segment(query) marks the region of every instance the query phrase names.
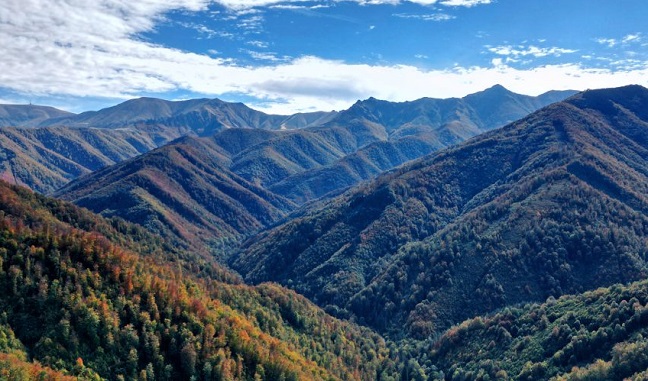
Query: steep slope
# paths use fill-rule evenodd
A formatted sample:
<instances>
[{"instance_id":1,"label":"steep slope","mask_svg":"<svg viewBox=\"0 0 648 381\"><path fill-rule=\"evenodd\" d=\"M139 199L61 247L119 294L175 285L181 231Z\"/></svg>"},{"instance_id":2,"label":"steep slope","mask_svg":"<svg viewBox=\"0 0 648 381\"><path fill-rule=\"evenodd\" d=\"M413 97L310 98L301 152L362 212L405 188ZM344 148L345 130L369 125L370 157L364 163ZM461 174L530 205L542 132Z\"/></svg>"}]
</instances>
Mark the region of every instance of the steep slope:
<instances>
[{"instance_id":1,"label":"steep slope","mask_svg":"<svg viewBox=\"0 0 648 381\"><path fill-rule=\"evenodd\" d=\"M281 217L293 207L291 203L245 180L228 169L229 158L212 139L185 137L173 143L138 157L98 171L74 181L56 193L63 198L107 216L119 216L140 224L165 236L175 236L197 248L209 247L217 251L216 255L223 255L220 251L232 241L268 225Z\"/></svg>"},{"instance_id":2,"label":"steep slope","mask_svg":"<svg viewBox=\"0 0 648 381\"><path fill-rule=\"evenodd\" d=\"M442 99L423 98L415 101L398 103L383 101L372 98L355 104L348 110L341 112L326 126L379 126L382 134L378 141L369 141L358 150L324 166L293 174L271 185L271 190L296 202L301 203L334 193L374 177L380 173L443 148L459 143L469 138L519 119L549 104L562 100L575 93L574 91L554 91L534 97L512 93L499 85L462 98Z\"/></svg>"},{"instance_id":3,"label":"steep slope","mask_svg":"<svg viewBox=\"0 0 648 381\"><path fill-rule=\"evenodd\" d=\"M10 368L27 373L41 365L26 363L27 359L55 368L63 373L50 373L51 379L61 379L64 372L91 378L94 373L108 380L128 379L171 380L181 379L292 380L372 380L381 377L394 377L398 370L381 338L372 332L327 316L301 296L273 285L252 287L196 278L165 258L164 249L144 240L146 235L123 234L120 230L129 225L123 221L118 225L64 202L44 197L0 181L0 284L4 291L0 295L0 309L3 313L0 327L0 365L9 360ZM93 227L100 227L109 237L97 231Z\"/></svg>"},{"instance_id":4,"label":"steep slope","mask_svg":"<svg viewBox=\"0 0 648 381\"><path fill-rule=\"evenodd\" d=\"M448 115L455 115L458 106L470 109L460 99L440 100L423 100L402 104L372 100L358 103L359 110L340 113L339 118L327 125L286 131L273 131L256 128L233 128L224 130L210 137L184 139L139 159L73 182L59 191L58 195L104 215L119 216L145 225L165 234L171 233L189 242L218 250L235 243L228 239L245 237L275 222L297 206L363 180L463 138L441 141L431 124L408 129L409 133L391 140L390 134L412 118L424 123L441 123L426 114L440 114L439 107ZM231 181L237 183L230 189L246 188L256 195L233 200L231 193L218 188ZM490 89L484 93L496 92L488 99L518 99L519 95ZM194 156L189 159L176 159L178 147ZM220 184L205 185L203 178L206 172ZM244 200L257 200L255 206ZM190 188L198 183L199 191ZM245 212L238 214L237 207ZM257 201L258 196L266 202Z\"/></svg>"},{"instance_id":5,"label":"steep slope","mask_svg":"<svg viewBox=\"0 0 648 381\"><path fill-rule=\"evenodd\" d=\"M253 110L242 104L224 102L217 99L198 99L175 102L152 98L133 99L109 108L77 115L54 111L38 106L5 106L6 118L32 126L69 126L80 130L62 129L46 129L36 132L17 130L5 131L0 145L7 153L1 158L3 178L45 193L49 193L81 175L145 152L180 136L189 135L209 136L220 135L216 142L230 155L231 163L230 169L249 181L267 188L299 204L345 188L406 162L465 139L490 128L507 118L521 117L559 97L561 93L533 98L512 93L499 86L463 99L422 99L414 102L394 103L371 99L358 103L347 111L304 113L287 116L269 115ZM267 135L251 131L292 130L293 134L280 133ZM264 136L263 141L248 140L241 146L243 135ZM229 134L230 129L247 131Z\"/></svg>"},{"instance_id":6,"label":"steep slope","mask_svg":"<svg viewBox=\"0 0 648 381\"><path fill-rule=\"evenodd\" d=\"M76 115L50 119L43 122L42 126L61 125L75 127L119 128L141 125L153 125L187 129L200 136L208 136L226 128L256 128L276 130L276 129L299 128L324 122L336 113L321 113L323 112L301 114L290 116L269 115L252 109L241 103L231 103L222 101L218 99L195 99L183 101L169 101L153 98L139 98L126 101L118 105L97 111L86 112Z\"/></svg>"},{"instance_id":7,"label":"steep slope","mask_svg":"<svg viewBox=\"0 0 648 381\"><path fill-rule=\"evenodd\" d=\"M23 128L5 127L0 129L0 178L13 183L27 186L42 193L51 193L71 180L80 176L146 152L183 135L183 130L168 128L158 128L106 130L91 128L71 128L61 127L39 128Z\"/></svg>"},{"instance_id":8,"label":"steep slope","mask_svg":"<svg viewBox=\"0 0 648 381\"><path fill-rule=\"evenodd\" d=\"M482 135L454 148L415 162L315 208L292 217L289 221L250 240L231 264L251 282L271 280L285 283L340 316L354 316L358 321L397 336L407 334L423 338L470 317L508 305L528 301L544 300L547 296L578 292L595 287L639 279L646 275L647 213L648 155L648 90L637 85L618 89L589 91L545 108L505 128Z\"/></svg>"},{"instance_id":9,"label":"steep slope","mask_svg":"<svg viewBox=\"0 0 648 381\"><path fill-rule=\"evenodd\" d=\"M487 378L502 380L644 380L648 374L648 328L648 284L643 281L629 286L620 286L588 292L582 295L561 297L557 300L551 299L540 305L530 305L519 308L508 308L494 315L472 319L452 328L431 345L431 350L424 350L419 363L434 363L434 371L429 374L439 380Z\"/></svg>"},{"instance_id":10,"label":"steep slope","mask_svg":"<svg viewBox=\"0 0 648 381\"><path fill-rule=\"evenodd\" d=\"M14 105L2 104L0 107L0 127L18 126L35 127L49 119L55 118L72 117L74 114L48 106L24 105Z\"/></svg>"}]
</instances>

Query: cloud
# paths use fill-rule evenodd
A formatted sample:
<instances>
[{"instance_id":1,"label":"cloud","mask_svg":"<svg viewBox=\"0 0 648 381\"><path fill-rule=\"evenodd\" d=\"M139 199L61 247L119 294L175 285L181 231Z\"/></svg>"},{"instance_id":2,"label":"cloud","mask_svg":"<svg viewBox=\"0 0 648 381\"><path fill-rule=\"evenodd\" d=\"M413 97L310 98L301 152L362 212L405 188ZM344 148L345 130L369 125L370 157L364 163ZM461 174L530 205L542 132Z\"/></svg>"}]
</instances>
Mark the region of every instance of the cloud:
<instances>
[{"instance_id":1,"label":"cloud","mask_svg":"<svg viewBox=\"0 0 648 381\"><path fill-rule=\"evenodd\" d=\"M192 11L207 10L207 2L199 0L178 0L172 6L160 0L134 1L82 1L73 7L67 0L32 0L28 7L23 0L5 0L0 10L0 86L29 98L33 96L126 98L156 94L184 93L215 97L225 94L240 94L259 101L250 104L269 112L280 113L348 108L355 100L371 96L394 101L405 101L427 96L438 97L462 96L499 83L517 92L536 94L552 89L578 89L615 86L633 83L648 85L648 69L645 62L628 62L627 67L589 68L579 64L549 65L522 70L507 66L500 57L513 55L564 54L570 49L518 47L492 47L501 59L488 66L463 67L458 66L445 70L426 70L409 65L355 64L309 56L273 61L271 57L257 66L239 66L230 59L197 54L153 44L140 38L140 33L152 30L167 12L178 9Z\"/></svg>"},{"instance_id":2,"label":"cloud","mask_svg":"<svg viewBox=\"0 0 648 381\"><path fill-rule=\"evenodd\" d=\"M246 44L249 45L259 48L263 49L268 48L269 44L267 42L256 40L250 40L252 41L247 41Z\"/></svg>"},{"instance_id":3,"label":"cloud","mask_svg":"<svg viewBox=\"0 0 648 381\"><path fill-rule=\"evenodd\" d=\"M423 14L412 14L396 13L391 16L408 19L417 19L425 21L445 21L454 19L457 17L447 14L443 13Z\"/></svg>"},{"instance_id":4,"label":"cloud","mask_svg":"<svg viewBox=\"0 0 648 381\"><path fill-rule=\"evenodd\" d=\"M460 6L465 7L472 7L478 5L486 4L490 4L493 3L493 0L444 0L440 2L443 5L456 7Z\"/></svg>"},{"instance_id":5,"label":"cloud","mask_svg":"<svg viewBox=\"0 0 648 381\"><path fill-rule=\"evenodd\" d=\"M635 43L639 43L643 41L643 35L639 33L630 34L626 35L619 39L611 38L598 38L594 40L600 44L605 45L611 48L617 45L626 45Z\"/></svg>"},{"instance_id":6,"label":"cloud","mask_svg":"<svg viewBox=\"0 0 648 381\"><path fill-rule=\"evenodd\" d=\"M280 57L274 52L260 52L248 50L241 50L246 53L255 60L261 61L280 62L284 62L288 61L292 58L287 56Z\"/></svg>"},{"instance_id":7,"label":"cloud","mask_svg":"<svg viewBox=\"0 0 648 381\"><path fill-rule=\"evenodd\" d=\"M531 45L527 46L518 45L518 46L504 45L495 47L487 46L488 51L498 55L506 56L516 58L530 56L540 58L550 56L558 57L564 54L569 54L577 52L577 50L554 47L539 47Z\"/></svg>"},{"instance_id":8,"label":"cloud","mask_svg":"<svg viewBox=\"0 0 648 381\"><path fill-rule=\"evenodd\" d=\"M623 37L621 41L621 42L625 44L633 42L639 42L641 39L641 33L638 33L634 34L629 34Z\"/></svg>"},{"instance_id":9,"label":"cloud","mask_svg":"<svg viewBox=\"0 0 648 381\"><path fill-rule=\"evenodd\" d=\"M269 7L287 9L314 9L328 6L328 4L318 4L322 1L285 0L217 0L216 2L225 7L232 10L244 10L254 8ZM364 5L372 5L389 4L394 5L404 3L414 3L424 5L432 5L437 4L450 7L472 7L477 5L492 4L494 0L401 0L337 0L344 1L355 2ZM316 5L309 5L314 3Z\"/></svg>"},{"instance_id":10,"label":"cloud","mask_svg":"<svg viewBox=\"0 0 648 381\"><path fill-rule=\"evenodd\" d=\"M609 47L613 47L618 44L618 41L616 39L610 38L598 38L594 40L596 41L596 42L603 45L607 45Z\"/></svg>"}]
</instances>

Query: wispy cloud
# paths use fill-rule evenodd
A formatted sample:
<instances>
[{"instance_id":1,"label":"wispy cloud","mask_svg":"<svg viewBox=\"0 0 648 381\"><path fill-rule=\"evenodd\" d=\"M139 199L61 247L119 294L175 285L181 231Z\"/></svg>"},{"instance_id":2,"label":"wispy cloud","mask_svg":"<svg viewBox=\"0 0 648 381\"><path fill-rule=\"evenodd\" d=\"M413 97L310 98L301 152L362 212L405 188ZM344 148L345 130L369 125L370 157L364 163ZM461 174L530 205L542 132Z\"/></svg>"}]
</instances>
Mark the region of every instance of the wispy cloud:
<instances>
[{"instance_id":1,"label":"wispy cloud","mask_svg":"<svg viewBox=\"0 0 648 381\"><path fill-rule=\"evenodd\" d=\"M622 42L623 43L625 44L633 42L639 42L641 39L641 33L638 33L634 34L629 34L623 37Z\"/></svg>"},{"instance_id":2,"label":"wispy cloud","mask_svg":"<svg viewBox=\"0 0 648 381\"><path fill-rule=\"evenodd\" d=\"M458 6L465 7L472 7L478 5L486 4L490 4L494 2L493 0L444 0L440 2L442 5L458 7Z\"/></svg>"},{"instance_id":3,"label":"wispy cloud","mask_svg":"<svg viewBox=\"0 0 648 381\"><path fill-rule=\"evenodd\" d=\"M516 58L529 56L539 58L550 56L558 57L564 54L569 54L577 52L578 50L555 47L539 47L532 45L528 46L520 45L515 46L509 45L504 45L500 46L485 46L490 52L498 55Z\"/></svg>"},{"instance_id":4,"label":"wispy cloud","mask_svg":"<svg viewBox=\"0 0 648 381\"><path fill-rule=\"evenodd\" d=\"M230 38L234 37L233 33L214 30L203 24L195 23L184 22L180 22L177 24L185 28L194 30L200 34L201 38L210 39L217 37Z\"/></svg>"},{"instance_id":5,"label":"wispy cloud","mask_svg":"<svg viewBox=\"0 0 648 381\"><path fill-rule=\"evenodd\" d=\"M634 43L639 43L643 41L643 35L639 33L630 34L626 35L619 39L613 38L598 38L594 40L600 44L605 45L611 48L620 45L626 45Z\"/></svg>"},{"instance_id":6,"label":"wispy cloud","mask_svg":"<svg viewBox=\"0 0 648 381\"><path fill-rule=\"evenodd\" d=\"M274 52L261 52L249 50L242 50L242 52L246 53L253 59L258 61L281 62L285 62L290 61L293 57L285 56L281 56L281 57Z\"/></svg>"},{"instance_id":7,"label":"wispy cloud","mask_svg":"<svg viewBox=\"0 0 648 381\"><path fill-rule=\"evenodd\" d=\"M396 13L391 16L408 19L416 19L426 21L444 21L451 20L456 18L455 16L444 13L419 14L414 14Z\"/></svg>"},{"instance_id":8,"label":"wispy cloud","mask_svg":"<svg viewBox=\"0 0 648 381\"><path fill-rule=\"evenodd\" d=\"M254 15L248 16L240 19L237 23L237 27L244 32L242 33L248 34L253 33L257 34L261 32L263 28L263 23L264 19L263 15L255 14Z\"/></svg>"},{"instance_id":9,"label":"wispy cloud","mask_svg":"<svg viewBox=\"0 0 648 381\"><path fill-rule=\"evenodd\" d=\"M311 9L328 6L328 2L317 1L307 2L300 0L217 0L216 2L229 9L236 10L242 10L246 9L268 7L288 9ZM370 5L412 3L424 5L432 5L437 4L450 7L471 7L479 5L492 4L495 0L338 0L343 1L354 2L365 5Z\"/></svg>"},{"instance_id":10,"label":"wispy cloud","mask_svg":"<svg viewBox=\"0 0 648 381\"><path fill-rule=\"evenodd\" d=\"M254 46L254 47L263 49L268 48L269 44L267 42L256 40L250 40L252 41L247 41L246 44L249 45Z\"/></svg>"}]
</instances>

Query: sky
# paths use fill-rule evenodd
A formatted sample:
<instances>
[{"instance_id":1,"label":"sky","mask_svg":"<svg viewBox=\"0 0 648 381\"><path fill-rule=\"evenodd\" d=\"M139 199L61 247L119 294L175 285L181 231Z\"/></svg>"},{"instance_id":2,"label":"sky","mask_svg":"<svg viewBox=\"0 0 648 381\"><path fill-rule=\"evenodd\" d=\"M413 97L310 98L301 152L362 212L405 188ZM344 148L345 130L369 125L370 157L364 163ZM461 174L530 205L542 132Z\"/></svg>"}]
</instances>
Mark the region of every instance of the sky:
<instances>
[{"instance_id":1,"label":"sky","mask_svg":"<svg viewBox=\"0 0 648 381\"><path fill-rule=\"evenodd\" d=\"M178 100L193 98L219 98L226 101L244 103L256 109L275 114L346 109L357 100L372 97L393 101L404 101L427 97L460 97L499 84L519 93L535 95L551 90L601 88L633 84L648 85L648 0L320 0L2 0L0 7L0 103L44 104L75 112L99 109L141 96Z\"/></svg>"}]
</instances>

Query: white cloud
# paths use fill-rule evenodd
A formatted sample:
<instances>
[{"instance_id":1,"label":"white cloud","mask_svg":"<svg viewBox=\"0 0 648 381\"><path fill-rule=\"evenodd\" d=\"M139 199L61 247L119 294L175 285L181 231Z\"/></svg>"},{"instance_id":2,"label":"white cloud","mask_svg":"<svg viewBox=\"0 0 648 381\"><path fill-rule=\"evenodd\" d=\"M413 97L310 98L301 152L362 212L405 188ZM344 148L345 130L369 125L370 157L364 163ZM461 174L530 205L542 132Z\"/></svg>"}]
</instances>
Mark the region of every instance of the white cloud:
<instances>
[{"instance_id":1,"label":"white cloud","mask_svg":"<svg viewBox=\"0 0 648 381\"><path fill-rule=\"evenodd\" d=\"M639 33L635 33L637 34L629 34L623 37L622 42L623 43L625 44L633 42L639 42L641 39L641 34Z\"/></svg>"},{"instance_id":2,"label":"white cloud","mask_svg":"<svg viewBox=\"0 0 648 381\"><path fill-rule=\"evenodd\" d=\"M408 19L417 19L425 21L444 21L451 20L456 18L455 16L443 13L421 14L412 14L396 13L391 16Z\"/></svg>"},{"instance_id":3,"label":"white cloud","mask_svg":"<svg viewBox=\"0 0 648 381\"><path fill-rule=\"evenodd\" d=\"M515 58L529 56L538 58L550 56L558 57L564 54L569 54L577 52L577 50L554 47L539 47L531 45L527 46L518 45L518 46L504 45L495 47L487 46L488 51L498 55L509 56Z\"/></svg>"},{"instance_id":4,"label":"white cloud","mask_svg":"<svg viewBox=\"0 0 648 381\"><path fill-rule=\"evenodd\" d=\"M470 7L477 6L475 5L489 4L493 3L493 0L444 0L440 2L442 5L451 6L458 7L456 6Z\"/></svg>"},{"instance_id":5,"label":"white cloud","mask_svg":"<svg viewBox=\"0 0 648 381\"><path fill-rule=\"evenodd\" d=\"M242 50L246 53L252 58L259 61L282 62L290 61L291 57L286 56L280 57L274 52L260 52L248 50Z\"/></svg>"},{"instance_id":6,"label":"white cloud","mask_svg":"<svg viewBox=\"0 0 648 381\"><path fill-rule=\"evenodd\" d=\"M80 1L73 7L67 0L4 0L0 13L0 86L28 97L54 95L81 97L129 98L145 93L150 94L178 91L215 97L223 94L236 93L256 98L265 111L287 113L301 111L342 109L350 106L355 100L371 96L394 101L410 100L426 96L435 97L462 96L499 83L515 91L534 95L552 89L577 89L614 86L632 83L648 85L648 70L644 64L632 62L632 69L602 69L588 68L577 64L544 66L525 70L511 68L500 58L487 67L455 67L445 70L424 70L413 66L352 64L309 56L268 63L257 67L239 66L229 59L191 53L149 43L137 37L139 33L152 30L165 13L173 9L202 10L208 5L204 0L182 0L171 6L161 0L133 1ZM540 48L530 54L562 54L566 52L557 48ZM514 54L513 50L526 50L515 48L496 47L502 53Z\"/></svg>"},{"instance_id":7,"label":"white cloud","mask_svg":"<svg viewBox=\"0 0 648 381\"><path fill-rule=\"evenodd\" d=\"M594 40L600 44L605 45L606 45L609 47L613 47L618 44L618 41L616 39L612 38L598 38Z\"/></svg>"},{"instance_id":8,"label":"white cloud","mask_svg":"<svg viewBox=\"0 0 648 381\"><path fill-rule=\"evenodd\" d=\"M632 34L629 34L619 39L611 38L598 38L594 40L600 44L605 45L611 48L617 45L622 45L620 44L626 45L635 43L639 43L643 41L643 35L640 33L636 33Z\"/></svg>"},{"instance_id":9,"label":"white cloud","mask_svg":"<svg viewBox=\"0 0 648 381\"><path fill-rule=\"evenodd\" d=\"M268 48L269 44L267 42L256 40L250 40L252 41L247 41L246 44L249 45L259 48L264 49L264 48Z\"/></svg>"},{"instance_id":10,"label":"white cloud","mask_svg":"<svg viewBox=\"0 0 648 381\"><path fill-rule=\"evenodd\" d=\"M310 5L304 5L308 1L298 0L216 0L214 1L232 10L244 10L254 8L259 8L269 6L274 8L291 9L314 9L329 6L320 4ZM492 4L495 0L337 0L340 1L350 1L365 5L392 4L391 5L409 2L424 5L433 5L438 3L445 6L454 7L471 7L484 4ZM310 3L316 3L320 1L313 1Z\"/></svg>"}]
</instances>

